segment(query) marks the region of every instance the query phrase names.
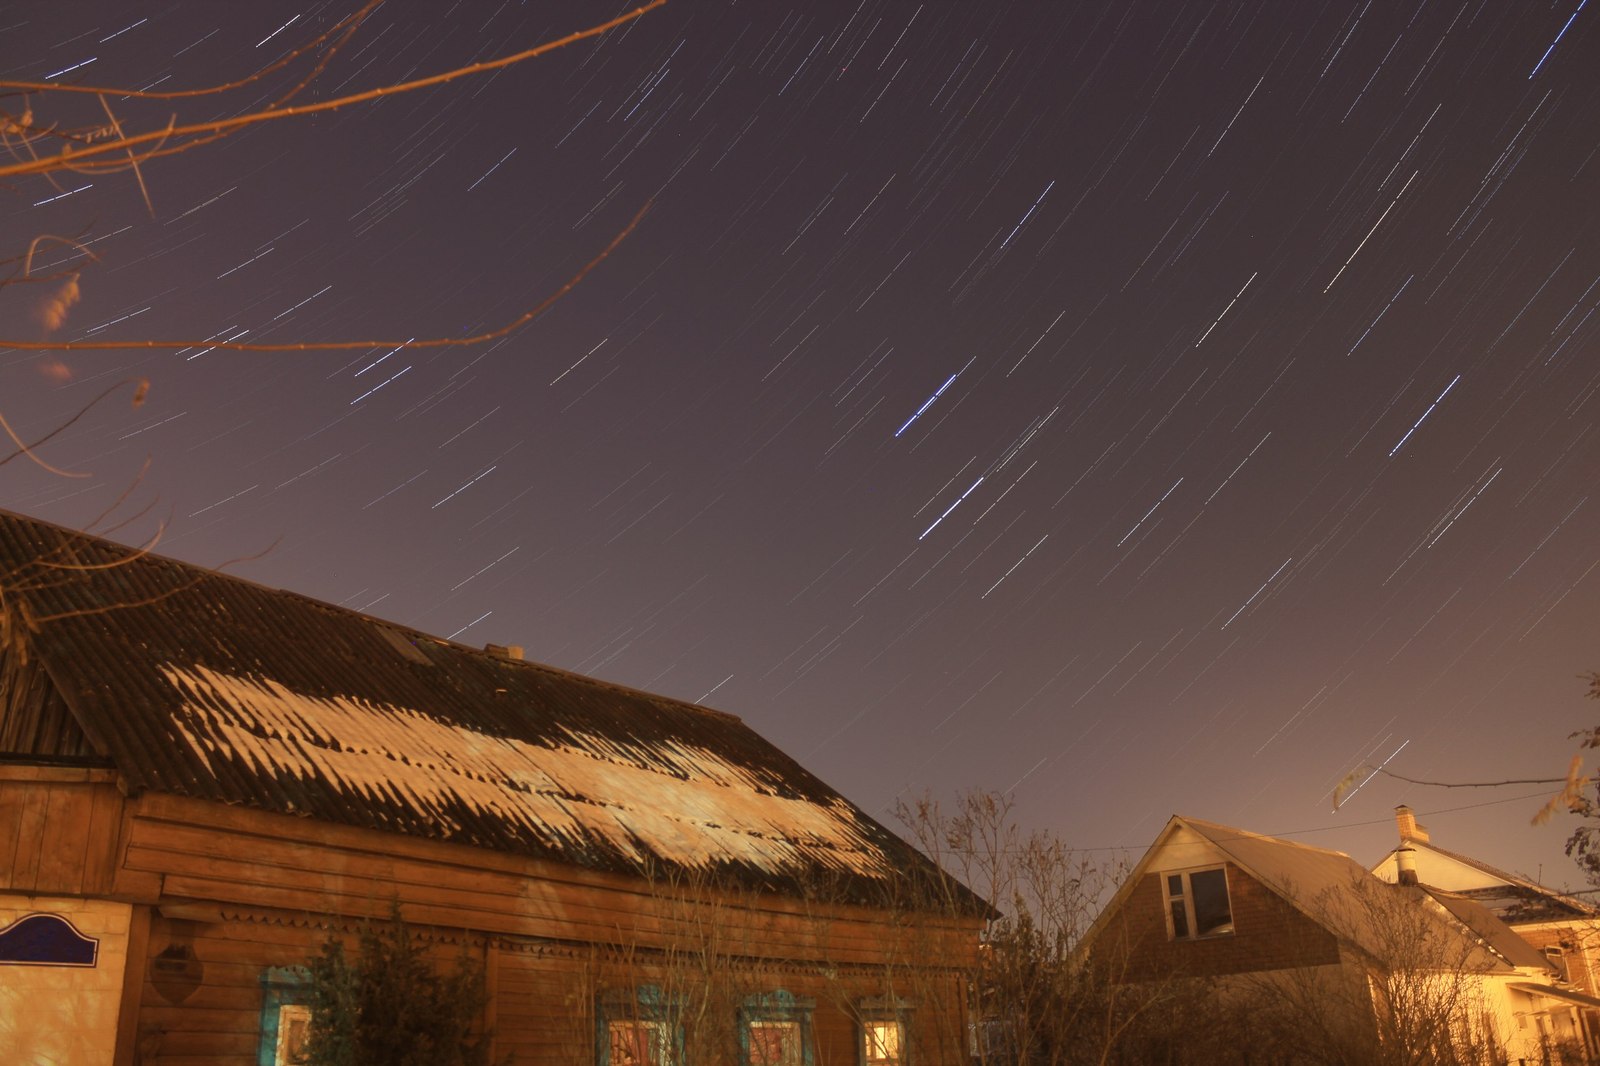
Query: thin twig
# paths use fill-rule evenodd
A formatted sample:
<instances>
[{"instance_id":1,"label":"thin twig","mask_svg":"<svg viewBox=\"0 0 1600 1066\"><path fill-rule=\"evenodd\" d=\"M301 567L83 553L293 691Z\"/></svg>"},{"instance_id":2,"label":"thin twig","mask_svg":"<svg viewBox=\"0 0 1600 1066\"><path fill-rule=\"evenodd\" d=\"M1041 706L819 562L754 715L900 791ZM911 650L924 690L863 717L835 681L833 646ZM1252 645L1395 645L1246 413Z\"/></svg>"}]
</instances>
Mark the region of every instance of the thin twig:
<instances>
[{"instance_id":1,"label":"thin twig","mask_svg":"<svg viewBox=\"0 0 1600 1066\"><path fill-rule=\"evenodd\" d=\"M126 385L132 383L136 385L134 403L136 407L141 404L148 388L148 379L139 379L124 379L109 387L82 407L70 418L58 425L48 433L29 444L21 442L13 433L12 438L18 445L17 450L0 459L0 467L24 454L38 462L32 451L44 444L74 424L109 395Z\"/></svg>"},{"instance_id":2,"label":"thin twig","mask_svg":"<svg viewBox=\"0 0 1600 1066\"><path fill-rule=\"evenodd\" d=\"M314 76L326 62L326 58L348 41L350 35L385 0L369 0L364 6L333 25L329 30L285 54L274 62L239 80L212 86L186 90L155 91L49 82L0 81L0 89L23 93L55 93L109 95L130 98L168 100L214 95L247 86L283 68L343 31L343 37L329 49Z\"/></svg>"},{"instance_id":3,"label":"thin twig","mask_svg":"<svg viewBox=\"0 0 1600 1066\"><path fill-rule=\"evenodd\" d=\"M611 254L636 228L654 203L648 201L601 252L586 264L558 289L535 306L512 321L493 330L467 337L396 340L374 340L269 344L199 340L82 341L58 342L35 342L0 339L0 346L23 350L48 350L53 351L202 348L240 351L271 352L318 351L387 347L410 349L471 346L505 336L521 328L542 314L573 289Z\"/></svg>"}]
</instances>

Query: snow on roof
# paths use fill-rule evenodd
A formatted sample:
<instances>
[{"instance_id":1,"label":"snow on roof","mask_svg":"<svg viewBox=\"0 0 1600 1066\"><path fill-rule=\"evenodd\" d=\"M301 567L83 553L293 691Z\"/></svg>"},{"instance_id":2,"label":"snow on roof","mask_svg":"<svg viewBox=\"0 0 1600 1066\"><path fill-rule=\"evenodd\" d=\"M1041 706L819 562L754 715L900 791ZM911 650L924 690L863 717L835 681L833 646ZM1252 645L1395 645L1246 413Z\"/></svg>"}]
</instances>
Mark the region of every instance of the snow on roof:
<instances>
[{"instance_id":1,"label":"snow on roof","mask_svg":"<svg viewBox=\"0 0 1600 1066\"><path fill-rule=\"evenodd\" d=\"M273 680L234 677L201 667L162 666L162 674L183 695L178 736L220 777L222 761L243 760L260 777L291 777L319 783L362 807L426 811L441 836L471 838L479 818L504 824L511 833L557 852L581 850L600 842L631 862L666 861L689 869L739 864L775 873L817 864L860 875L879 876L888 872L887 860L855 826L854 811L840 799L820 804L767 791L760 779L712 750L668 738L657 749L677 770L668 774L623 757L603 736L574 731L560 744L529 743L512 736L490 736L406 708L297 693Z\"/></svg>"},{"instance_id":2,"label":"snow on roof","mask_svg":"<svg viewBox=\"0 0 1600 1066\"><path fill-rule=\"evenodd\" d=\"M930 872L928 860L732 715L434 638L390 622L0 511L0 573L5 574L5 654L37 661L98 754L111 757L131 792L152 790L626 872L666 866L732 875L747 883L790 892L825 878L852 897L864 898L911 872Z\"/></svg>"}]
</instances>

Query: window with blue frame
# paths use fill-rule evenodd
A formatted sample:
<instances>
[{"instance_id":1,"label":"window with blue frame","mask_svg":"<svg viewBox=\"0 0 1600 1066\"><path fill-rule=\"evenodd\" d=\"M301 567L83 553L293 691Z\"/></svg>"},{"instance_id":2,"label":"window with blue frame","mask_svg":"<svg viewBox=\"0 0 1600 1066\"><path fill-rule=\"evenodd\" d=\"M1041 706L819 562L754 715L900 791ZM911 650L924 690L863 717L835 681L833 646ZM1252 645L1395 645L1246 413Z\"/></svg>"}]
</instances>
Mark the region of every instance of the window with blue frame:
<instances>
[{"instance_id":1,"label":"window with blue frame","mask_svg":"<svg viewBox=\"0 0 1600 1066\"><path fill-rule=\"evenodd\" d=\"M743 1060L746 1066L812 1066L814 1059L811 1018L816 1003L813 999L796 997L782 989L774 992L748 998L740 1009L740 1038Z\"/></svg>"},{"instance_id":2,"label":"window with blue frame","mask_svg":"<svg viewBox=\"0 0 1600 1066\"><path fill-rule=\"evenodd\" d=\"M309 1033L310 1009L306 1002L309 971L302 966L270 967L261 976L263 995L257 1061L257 1066L291 1066L301 1060Z\"/></svg>"},{"instance_id":3,"label":"window with blue frame","mask_svg":"<svg viewBox=\"0 0 1600 1066\"><path fill-rule=\"evenodd\" d=\"M600 1066L679 1066L682 1060L682 1031L668 1002L658 987L646 985L632 991L613 991L602 995L597 1012L597 1060Z\"/></svg>"}]
</instances>

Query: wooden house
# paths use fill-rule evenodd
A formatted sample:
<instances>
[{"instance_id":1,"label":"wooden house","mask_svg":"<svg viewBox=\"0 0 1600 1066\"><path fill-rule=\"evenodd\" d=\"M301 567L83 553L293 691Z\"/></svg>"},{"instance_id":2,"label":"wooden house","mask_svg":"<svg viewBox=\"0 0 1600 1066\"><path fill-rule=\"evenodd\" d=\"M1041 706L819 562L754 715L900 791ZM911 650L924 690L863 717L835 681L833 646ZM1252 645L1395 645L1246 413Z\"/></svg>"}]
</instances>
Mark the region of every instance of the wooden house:
<instances>
[{"instance_id":1,"label":"wooden house","mask_svg":"<svg viewBox=\"0 0 1600 1066\"><path fill-rule=\"evenodd\" d=\"M473 649L351 611L16 515L0 513L0 1039L5 1063L270 1066L291 1060L305 1025L303 965L330 936L352 941L364 921L386 918L395 903L446 966L464 952L484 967L495 1052L525 1064L728 1063L798 1066L955 1063L965 1058L964 982L986 911L917 852L732 715L523 661L516 649Z\"/></svg>"},{"instance_id":2,"label":"wooden house","mask_svg":"<svg viewBox=\"0 0 1600 1066\"><path fill-rule=\"evenodd\" d=\"M1174 815L1116 893L1086 936L1083 953L1113 984L1181 983L1216 1003L1215 1025L1226 1015L1237 1029L1224 1040L1244 1062L1345 1061L1560 1062L1562 1049L1582 1049L1573 1004L1600 1002L1571 986L1551 961L1478 901L1406 878L1386 883L1342 853Z\"/></svg>"}]
</instances>

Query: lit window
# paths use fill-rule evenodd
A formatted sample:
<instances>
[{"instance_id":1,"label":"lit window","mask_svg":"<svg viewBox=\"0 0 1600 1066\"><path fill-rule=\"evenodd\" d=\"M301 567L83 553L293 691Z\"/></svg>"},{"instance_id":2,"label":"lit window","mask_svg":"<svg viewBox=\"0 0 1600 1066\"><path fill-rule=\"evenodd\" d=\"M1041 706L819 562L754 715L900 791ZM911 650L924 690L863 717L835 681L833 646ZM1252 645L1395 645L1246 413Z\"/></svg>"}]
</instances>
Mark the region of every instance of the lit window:
<instances>
[{"instance_id":1,"label":"lit window","mask_svg":"<svg viewBox=\"0 0 1600 1066\"><path fill-rule=\"evenodd\" d=\"M656 986L646 985L633 989L610 990L602 994L599 1003L596 1057L599 1066L677 1066L682 1057L682 1032L677 1020L682 1014Z\"/></svg>"},{"instance_id":2,"label":"lit window","mask_svg":"<svg viewBox=\"0 0 1600 1066\"><path fill-rule=\"evenodd\" d=\"M608 1023L609 1066L671 1066L673 1061L671 1032L666 1022L655 1020L613 1020Z\"/></svg>"},{"instance_id":3,"label":"lit window","mask_svg":"<svg viewBox=\"0 0 1600 1066\"><path fill-rule=\"evenodd\" d=\"M746 999L740 1008L740 1024L744 1066L803 1066L812 1061L811 1038L811 1014L816 1002L812 999L796 997L784 990L778 990Z\"/></svg>"},{"instance_id":4,"label":"lit window","mask_svg":"<svg viewBox=\"0 0 1600 1066\"><path fill-rule=\"evenodd\" d=\"M1163 877L1170 933L1174 939L1198 938L1233 933L1233 923L1225 869L1215 868L1167 874Z\"/></svg>"},{"instance_id":5,"label":"lit window","mask_svg":"<svg viewBox=\"0 0 1600 1066\"><path fill-rule=\"evenodd\" d=\"M862 1058L866 1066L900 1066L904 1061L904 1027L902 1021L891 1019L869 1019L862 1022Z\"/></svg>"},{"instance_id":6,"label":"lit window","mask_svg":"<svg viewBox=\"0 0 1600 1066\"><path fill-rule=\"evenodd\" d=\"M290 1066L301 1061L305 1052L311 1019L310 1008L303 1004L284 1004L279 1007L274 1066Z\"/></svg>"},{"instance_id":7,"label":"lit window","mask_svg":"<svg viewBox=\"0 0 1600 1066\"><path fill-rule=\"evenodd\" d=\"M802 1025L797 1021L751 1020L747 1025L749 1054L748 1058L749 1066L803 1066Z\"/></svg>"}]
</instances>

